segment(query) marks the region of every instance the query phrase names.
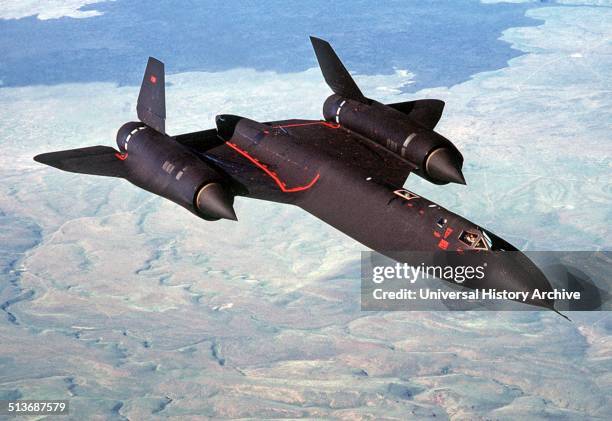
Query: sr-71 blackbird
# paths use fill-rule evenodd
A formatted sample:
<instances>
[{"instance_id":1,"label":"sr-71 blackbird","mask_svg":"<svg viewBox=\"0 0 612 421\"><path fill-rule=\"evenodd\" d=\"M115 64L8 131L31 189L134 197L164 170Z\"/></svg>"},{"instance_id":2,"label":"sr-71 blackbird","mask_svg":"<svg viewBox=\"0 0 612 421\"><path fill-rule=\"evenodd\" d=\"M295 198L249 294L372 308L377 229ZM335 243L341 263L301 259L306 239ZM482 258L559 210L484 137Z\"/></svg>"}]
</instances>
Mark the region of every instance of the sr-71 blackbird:
<instances>
[{"instance_id":1,"label":"sr-71 blackbird","mask_svg":"<svg viewBox=\"0 0 612 421\"><path fill-rule=\"evenodd\" d=\"M398 261L414 264L414 252L431 252L432 261L456 266L477 261L487 266L487 277L463 281L462 287L516 291L553 291L550 283L532 261L510 244L487 230L403 187L410 173L436 184L465 183L462 172L463 156L451 142L433 130L442 115L444 101L425 99L386 105L365 97L328 42L310 37L325 80L333 92L323 105L323 120L294 119L261 123L241 116L225 114L216 116L216 129L171 136L165 132L165 86L164 63L149 57L137 104L138 121L125 123L117 132L118 151L108 146L96 146L42 154L35 157L36 161L70 172L123 178L137 186L173 201L205 220L236 219L233 204L236 195L298 206L370 248ZM554 299L528 299L526 303L554 310Z\"/></svg>"}]
</instances>

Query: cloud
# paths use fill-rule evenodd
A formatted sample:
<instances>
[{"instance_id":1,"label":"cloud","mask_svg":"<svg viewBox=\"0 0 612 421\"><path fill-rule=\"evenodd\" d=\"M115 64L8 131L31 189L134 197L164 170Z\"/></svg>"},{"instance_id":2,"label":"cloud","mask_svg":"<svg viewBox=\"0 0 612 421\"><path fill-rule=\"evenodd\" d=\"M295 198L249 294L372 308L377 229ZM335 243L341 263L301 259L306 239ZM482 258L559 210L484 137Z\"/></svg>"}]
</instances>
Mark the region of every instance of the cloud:
<instances>
[{"instance_id":1,"label":"cloud","mask_svg":"<svg viewBox=\"0 0 612 421\"><path fill-rule=\"evenodd\" d=\"M100 3L108 0L21 0L19 1L6 1L0 3L0 19L20 19L25 17L34 16L41 20L58 19L63 17L78 18L88 18L101 15L102 13L96 10L90 10L84 11L79 9L90 4Z\"/></svg>"}]
</instances>

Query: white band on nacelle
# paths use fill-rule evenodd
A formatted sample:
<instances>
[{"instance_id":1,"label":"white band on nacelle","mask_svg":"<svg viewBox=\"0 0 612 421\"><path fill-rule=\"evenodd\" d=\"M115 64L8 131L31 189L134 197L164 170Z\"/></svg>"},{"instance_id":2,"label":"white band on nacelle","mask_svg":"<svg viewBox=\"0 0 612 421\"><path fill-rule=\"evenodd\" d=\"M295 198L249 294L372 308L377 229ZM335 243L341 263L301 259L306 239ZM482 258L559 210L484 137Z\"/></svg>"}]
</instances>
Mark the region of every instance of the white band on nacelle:
<instances>
[{"instance_id":1,"label":"white band on nacelle","mask_svg":"<svg viewBox=\"0 0 612 421\"><path fill-rule=\"evenodd\" d=\"M409 144L416 136L417 134L415 133L413 133L409 135L404 142L401 149L401 156L404 157Z\"/></svg>"},{"instance_id":2,"label":"white band on nacelle","mask_svg":"<svg viewBox=\"0 0 612 421\"><path fill-rule=\"evenodd\" d=\"M340 103L336 112L336 117L335 117L337 125L338 124L340 124L340 113L343 106L346 102L346 100L345 100Z\"/></svg>"}]
</instances>

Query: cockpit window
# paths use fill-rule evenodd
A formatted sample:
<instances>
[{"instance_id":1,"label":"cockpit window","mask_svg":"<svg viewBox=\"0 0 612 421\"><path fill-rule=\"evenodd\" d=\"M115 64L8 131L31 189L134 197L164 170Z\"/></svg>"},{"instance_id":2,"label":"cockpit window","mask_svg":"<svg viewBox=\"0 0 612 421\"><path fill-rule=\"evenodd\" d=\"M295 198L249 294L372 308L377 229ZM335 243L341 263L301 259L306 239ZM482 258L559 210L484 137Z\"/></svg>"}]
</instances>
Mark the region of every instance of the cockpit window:
<instances>
[{"instance_id":1,"label":"cockpit window","mask_svg":"<svg viewBox=\"0 0 612 421\"><path fill-rule=\"evenodd\" d=\"M439 228L443 228L445 227L447 223L447 219L445 218L441 218L437 221L437 225Z\"/></svg>"},{"instance_id":2,"label":"cockpit window","mask_svg":"<svg viewBox=\"0 0 612 421\"><path fill-rule=\"evenodd\" d=\"M482 250L487 250L488 248L485 240L481 237L479 233L474 232L470 231L462 231L459 237L459 240L468 246L475 249Z\"/></svg>"},{"instance_id":3,"label":"cockpit window","mask_svg":"<svg viewBox=\"0 0 612 421\"><path fill-rule=\"evenodd\" d=\"M394 190L394 194L407 200L411 200L414 199L419 198L419 196L405 189Z\"/></svg>"},{"instance_id":4,"label":"cockpit window","mask_svg":"<svg viewBox=\"0 0 612 421\"><path fill-rule=\"evenodd\" d=\"M482 238L483 238L485 242L489 249L490 248L492 247L492 242L491 238L487 235L487 233L483 231L482 234Z\"/></svg>"},{"instance_id":5,"label":"cockpit window","mask_svg":"<svg viewBox=\"0 0 612 421\"><path fill-rule=\"evenodd\" d=\"M480 239L479 239L473 247L476 249L482 250L486 250L488 249L486 245L484 240L482 238Z\"/></svg>"}]
</instances>

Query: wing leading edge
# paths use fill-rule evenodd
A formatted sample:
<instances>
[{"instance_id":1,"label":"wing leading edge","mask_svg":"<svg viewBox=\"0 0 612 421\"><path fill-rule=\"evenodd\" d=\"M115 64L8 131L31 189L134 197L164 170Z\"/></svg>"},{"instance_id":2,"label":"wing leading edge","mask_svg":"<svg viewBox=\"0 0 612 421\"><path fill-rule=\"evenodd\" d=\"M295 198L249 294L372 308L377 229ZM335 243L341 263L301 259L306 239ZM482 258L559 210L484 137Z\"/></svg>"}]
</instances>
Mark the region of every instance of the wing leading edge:
<instances>
[{"instance_id":1,"label":"wing leading edge","mask_svg":"<svg viewBox=\"0 0 612 421\"><path fill-rule=\"evenodd\" d=\"M103 146L96 146L67 150L40 154L34 157L35 161L57 168L64 171L85 174L123 178L127 177L127 171L123 161L117 158L118 153L113 147Z\"/></svg>"}]
</instances>

